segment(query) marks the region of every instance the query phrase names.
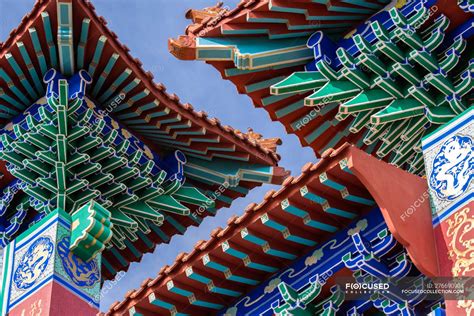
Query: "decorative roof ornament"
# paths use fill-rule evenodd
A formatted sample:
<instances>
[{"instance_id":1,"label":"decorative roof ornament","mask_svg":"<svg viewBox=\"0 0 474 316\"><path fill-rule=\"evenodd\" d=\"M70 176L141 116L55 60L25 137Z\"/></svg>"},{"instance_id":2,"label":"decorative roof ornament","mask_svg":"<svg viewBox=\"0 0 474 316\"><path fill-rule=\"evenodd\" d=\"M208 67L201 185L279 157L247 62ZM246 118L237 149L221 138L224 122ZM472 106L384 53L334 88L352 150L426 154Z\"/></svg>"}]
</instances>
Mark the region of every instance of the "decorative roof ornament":
<instances>
[{"instance_id":1,"label":"decorative roof ornament","mask_svg":"<svg viewBox=\"0 0 474 316\"><path fill-rule=\"evenodd\" d=\"M202 23L202 21L208 18L212 18L216 17L216 16L228 11L228 9L223 7L223 1L219 1L216 5L211 7L207 7L201 10L191 9L186 12L185 16L187 19L191 19L194 23Z\"/></svg>"},{"instance_id":2,"label":"decorative roof ornament","mask_svg":"<svg viewBox=\"0 0 474 316\"><path fill-rule=\"evenodd\" d=\"M216 6L199 10L188 10L185 18L192 19L194 24L187 27L186 35L209 36L215 36L215 32L231 33L236 35L248 34L249 30L255 34L266 34L277 37L286 33L284 37L289 37L305 35L308 29L330 29L331 33L342 34L349 27L357 24L383 8L391 2L391 0L382 0L374 1L370 0L370 4L351 1L350 5L345 1L338 0L334 1L291 1L241 0L234 9L228 9L219 2ZM243 20L250 28L241 28ZM227 23L235 24L235 27L227 28ZM208 15L213 18L207 19Z\"/></svg>"},{"instance_id":3,"label":"decorative roof ornament","mask_svg":"<svg viewBox=\"0 0 474 316\"><path fill-rule=\"evenodd\" d=\"M263 138L262 134L255 132L252 128L248 128L248 129L247 133L244 133L239 130L235 131L237 135L242 135L246 137L251 141L272 152L276 152L277 146L282 144L282 142L280 138Z\"/></svg>"},{"instance_id":4,"label":"decorative roof ornament","mask_svg":"<svg viewBox=\"0 0 474 316\"><path fill-rule=\"evenodd\" d=\"M196 52L195 48L196 48L195 38L186 35L182 35L175 39L169 39L168 44L168 49L170 52L181 60L194 60L196 57Z\"/></svg>"}]
</instances>

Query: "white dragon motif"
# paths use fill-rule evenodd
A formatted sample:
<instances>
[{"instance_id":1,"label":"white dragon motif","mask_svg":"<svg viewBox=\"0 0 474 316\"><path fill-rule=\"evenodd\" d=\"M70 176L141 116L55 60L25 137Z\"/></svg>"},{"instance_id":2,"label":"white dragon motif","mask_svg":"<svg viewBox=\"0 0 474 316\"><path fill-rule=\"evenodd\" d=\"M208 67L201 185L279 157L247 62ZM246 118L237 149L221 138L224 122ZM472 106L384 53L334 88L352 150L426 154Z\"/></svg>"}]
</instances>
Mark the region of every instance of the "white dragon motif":
<instances>
[{"instance_id":1,"label":"white dragon motif","mask_svg":"<svg viewBox=\"0 0 474 316\"><path fill-rule=\"evenodd\" d=\"M33 243L22 257L14 274L14 284L20 289L27 289L33 285L39 279L46 268L49 261L53 253L54 245L49 237L41 237L34 241Z\"/></svg>"},{"instance_id":2,"label":"white dragon motif","mask_svg":"<svg viewBox=\"0 0 474 316\"><path fill-rule=\"evenodd\" d=\"M433 162L433 166L429 181L430 186L440 199L450 201L460 196L467 190L474 175L474 152L473 150L474 144L473 140L470 136L456 135L447 140L442 146L435 158Z\"/></svg>"}]
</instances>

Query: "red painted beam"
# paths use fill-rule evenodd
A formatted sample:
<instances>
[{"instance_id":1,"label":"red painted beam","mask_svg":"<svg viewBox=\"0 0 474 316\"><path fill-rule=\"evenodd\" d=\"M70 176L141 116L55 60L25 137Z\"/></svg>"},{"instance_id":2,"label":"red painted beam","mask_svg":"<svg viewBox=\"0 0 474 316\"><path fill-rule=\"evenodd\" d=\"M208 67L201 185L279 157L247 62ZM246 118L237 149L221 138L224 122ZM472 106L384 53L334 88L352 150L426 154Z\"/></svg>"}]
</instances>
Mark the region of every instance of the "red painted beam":
<instances>
[{"instance_id":1,"label":"red painted beam","mask_svg":"<svg viewBox=\"0 0 474 316\"><path fill-rule=\"evenodd\" d=\"M428 276L433 277L438 275L438 268L432 224L431 211L428 193L428 186L426 180L377 159L353 147L349 148L350 155L349 168L365 186L374 198L380 208L389 229L394 236L406 249L413 262L420 271Z\"/></svg>"}]
</instances>

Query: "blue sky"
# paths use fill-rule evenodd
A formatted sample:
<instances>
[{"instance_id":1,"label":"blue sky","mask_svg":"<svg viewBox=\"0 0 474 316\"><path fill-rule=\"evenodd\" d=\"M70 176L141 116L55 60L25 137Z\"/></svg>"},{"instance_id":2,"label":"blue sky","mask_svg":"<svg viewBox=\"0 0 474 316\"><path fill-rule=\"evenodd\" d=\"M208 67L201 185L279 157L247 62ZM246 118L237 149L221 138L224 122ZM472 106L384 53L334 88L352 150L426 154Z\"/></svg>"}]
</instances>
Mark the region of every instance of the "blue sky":
<instances>
[{"instance_id":1,"label":"blue sky","mask_svg":"<svg viewBox=\"0 0 474 316\"><path fill-rule=\"evenodd\" d=\"M132 56L137 57L143 62L144 69L152 72L155 76L155 81L165 84L167 91L178 95L182 102L189 102L197 110L204 110L212 117L218 117L222 123L246 131L249 126L266 137L279 137L284 141L278 151L282 157L280 165L292 171L292 175L298 175L303 165L308 161L315 162L315 156L309 148L302 148L296 136L287 135L281 123L271 121L266 111L254 108L248 96L238 94L233 84L223 80L217 70L203 62L191 61L179 61L167 51L167 38L182 35L189 21L184 18L184 14L188 8L202 8L215 5L216 0L93 0L98 14L104 16L108 23L108 27L118 35L121 42L130 47ZM184 236L174 236L170 244L157 247L154 253L145 255L140 263L133 263L125 276L112 287L108 290L101 302L101 310L106 310L114 301L121 300L127 291L138 287L146 277L154 278L162 266L172 263L179 252L189 252L198 240L208 239L211 230L219 226L225 226L228 218L234 214L241 215L245 207L252 202L260 202L267 191L278 188L269 184L252 191L246 198L235 201L230 209L221 209L216 217L206 218L199 228L190 228ZM12 29L17 27L23 17L33 6L34 0L0 0L0 41L4 41ZM226 0L224 4L232 8L240 1L236 0Z\"/></svg>"}]
</instances>

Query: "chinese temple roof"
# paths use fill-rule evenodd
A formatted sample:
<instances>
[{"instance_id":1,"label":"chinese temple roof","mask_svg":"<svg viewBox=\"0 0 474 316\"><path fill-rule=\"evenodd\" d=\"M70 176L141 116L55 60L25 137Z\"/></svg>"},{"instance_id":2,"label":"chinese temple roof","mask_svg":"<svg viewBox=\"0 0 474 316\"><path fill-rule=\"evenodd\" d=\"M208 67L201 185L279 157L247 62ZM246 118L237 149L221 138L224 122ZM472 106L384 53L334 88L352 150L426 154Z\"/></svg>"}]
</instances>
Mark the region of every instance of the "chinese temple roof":
<instances>
[{"instance_id":1,"label":"chinese temple roof","mask_svg":"<svg viewBox=\"0 0 474 316\"><path fill-rule=\"evenodd\" d=\"M402 1L378 6L369 1L356 2L372 13L364 15L356 10L335 10L340 1L321 1L326 5L309 1L242 1L235 9L229 10L219 6L202 10L189 10L186 16L194 21L186 30L185 35L169 40L169 51L179 59L205 61L215 67L224 78L233 82L240 93L249 95L255 106L267 110L272 120L281 122L289 133L296 134L303 145L311 147L319 157L327 148L335 148L345 142L349 142L382 159L417 174L423 174L420 140L425 131L428 133L471 105L472 65L468 40L472 34L472 7L461 1L457 5L441 1L426 0L422 1ZM324 63L331 66L320 70ZM404 36L415 40L404 40Z\"/></svg>"},{"instance_id":2,"label":"chinese temple roof","mask_svg":"<svg viewBox=\"0 0 474 316\"><path fill-rule=\"evenodd\" d=\"M198 112L189 104L182 104L177 95L167 93L164 85L155 83L152 74L144 70L140 61L130 55L128 47L119 42L117 35L107 28L105 19L97 15L92 4L88 1L38 0L31 11L0 47L0 122L3 146L11 151L8 158L11 162L20 147L28 158L28 154L23 138L30 131L41 146L42 135L34 135L37 124L50 124L51 114L55 114L55 99L59 94L53 87L69 84L71 91L77 88L77 80L88 85L88 90L78 98L76 94L71 100L83 102L83 108L75 107L77 117L73 119L77 124L86 122L80 116L87 112L88 118L97 117L95 133L114 130L109 135L110 139L95 138L98 144L122 138L121 148L125 150L130 143L138 144L135 153L127 153L129 160L148 170L145 166L152 166L156 157L165 158L177 150L186 156L183 174L190 191L183 186L183 200L176 205L182 214L166 213L163 222L147 223L139 222L139 230L122 230L127 236L125 245L108 247L103 254L103 279L112 278L118 271L127 269L130 262L139 261L143 254L152 251L157 244L167 243L174 234L183 234L190 225L199 225L203 217L215 214L217 209L229 206L233 200L246 195L249 190L263 183L281 183L288 174L283 168L277 166L279 158L275 147L282 142L275 138L266 139L252 131L244 133L222 124L215 118L209 118L205 112ZM0 180L4 199L2 207L17 206L16 194L23 194L25 189L31 194L38 194L17 182L9 171L16 171L16 175L31 181L29 185L34 187L37 183L26 170L18 173L19 165L9 167L2 161L0 168L3 176ZM6 242L30 224L33 215L25 211L20 213L7 209L4 216L9 225L2 235ZM208 196L224 184L228 187L215 201L201 210L197 200L189 200L187 194L193 192ZM165 173L150 173L155 181L163 181ZM68 83L63 79L53 82L52 78L70 78ZM83 126L82 132L92 130L89 126ZM123 189L123 183L114 188ZM103 153L115 152L113 148ZM32 164L26 169L39 166ZM199 210L198 216L191 215Z\"/></svg>"},{"instance_id":3,"label":"chinese temple roof","mask_svg":"<svg viewBox=\"0 0 474 316\"><path fill-rule=\"evenodd\" d=\"M301 257L316 246L320 245L353 222L379 206L390 230L397 240L406 247L415 265L429 275L435 274L436 266L433 240L427 240L422 249L416 249L409 245L417 236L401 227L396 221L404 207L401 195L406 194L415 196L427 188L422 179L379 161L353 146L346 144L336 150L328 150L317 164L309 163L303 167L301 175L286 179L280 190L268 192L260 204L250 204L243 215L230 218L227 227L214 230L209 240L198 242L191 253L181 253L172 265L163 267L156 278L144 280L140 289L128 292L123 302L113 304L108 314L122 314L126 312L148 314L212 314L220 310L237 298L253 289L277 271L290 265L295 260ZM425 202L413 219L421 233L429 232L429 205ZM406 187L394 188L390 198L385 195L388 183L370 185L374 174L381 178L385 175L404 183ZM374 166L372 170L367 170L366 165Z\"/></svg>"},{"instance_id":4,"label":"chinese temple roof","mask_svg":"<svg viewBox=\"0 0 474 316\"><path fill-rule=\"evenodd\" d=\"M390 0L375 1L371 0L365 1L324 1L315 1L301 0L297 1L279 0L242 0L233 10L223 6L223 2L219 2L213 7L205 8L201 10L191 9L186 14L186 18L191 19L193 23L186 28L186 36L211 37L229 35L264 35L274 39L293 37L308 36L318 29L328 29L330 33L341 34L364 20L390 3Z\"/></svg>"},{"instance_id":5,"label":"chinese temple roof","mask_svg":"<svg viewBox=\"0 0 474 316\"><path fill-rule=\"evenodd\" d=\"M270 150L257 141L227 125L223 125L217 118L209 118L206 112L196 112L191 104L181 104L178 95L167 93L164 85L153 81L153 74L144 70L141 61L130 55L128 47L120 42L116 34L107 28L107 23L104 17L98 16L92 3L84 0L71 1L74 7L73 36L77 46L77 69L84 65L89 65L87 70L93 79L92 97L103 102L109 100L118 92L130 92L130 99L126 99L127 107L119 110L124 118L120 121L137 129L135 133L140 134L139 126L135 120L161 128L167 129L177 141L184 143L199 143L199 135L208 135L219 140L228 146L236 146L235 153L247 160L258 162L275 163L280 159L274 150ZM10 33L9 38L0 45L0 55L2 66L8 77L2 76L2 104L14 109L14 105L5 100L7 95L17 95L10 93L8 86L22 87L21 80L28 80L36 86L41 83L36 81L42 76L33 75L33 69L42 74L50 67L58 66L58 57L54 50L56 43L53 31L56 24L56 0L38 0L29 14L23 18L20 25ZM177 130L177 123L185 124L188 131L197 131L192 138ZM219 156L217 149L208 149L204 148L200 150L206 157ZM160 109L164 111L165 122L155 119ZM13 112L10 117L2 117L0 122L6 125L13 116ZM38 54L37 59L29 57ZM15 67L15 60L20 67ZM165 104L168 109L163 110Z\"/></svg>"}]
</instances>

